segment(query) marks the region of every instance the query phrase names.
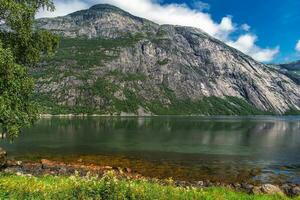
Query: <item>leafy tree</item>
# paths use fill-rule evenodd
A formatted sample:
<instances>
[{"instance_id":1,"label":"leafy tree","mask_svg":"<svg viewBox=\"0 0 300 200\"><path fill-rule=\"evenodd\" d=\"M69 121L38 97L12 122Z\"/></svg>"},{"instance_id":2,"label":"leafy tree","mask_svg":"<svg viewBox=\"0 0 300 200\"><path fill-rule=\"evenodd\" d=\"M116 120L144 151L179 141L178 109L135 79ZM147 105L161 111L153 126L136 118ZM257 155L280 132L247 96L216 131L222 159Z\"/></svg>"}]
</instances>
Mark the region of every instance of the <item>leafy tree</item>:
<instances>
[{"instance_id":1,"label":"leafy tree","mask_svg":"<svg viewBox=\"0 0 300 200\"><path fill-rule=\"evenodd\" d=\"M40 60L44 56L54 52L58 44L58 38L47 31L39 30L34 30L34 21L36 12L41 8L49 10L55 9L51 0L0 0L0 132L3 134L7 134L10 136L17 136L22 127L30 125L36 120L38 112L36 104L30 99L33 91L34 85L33 79L28 75L28 68L36 65Z\"/></svg>"}]
</instances>

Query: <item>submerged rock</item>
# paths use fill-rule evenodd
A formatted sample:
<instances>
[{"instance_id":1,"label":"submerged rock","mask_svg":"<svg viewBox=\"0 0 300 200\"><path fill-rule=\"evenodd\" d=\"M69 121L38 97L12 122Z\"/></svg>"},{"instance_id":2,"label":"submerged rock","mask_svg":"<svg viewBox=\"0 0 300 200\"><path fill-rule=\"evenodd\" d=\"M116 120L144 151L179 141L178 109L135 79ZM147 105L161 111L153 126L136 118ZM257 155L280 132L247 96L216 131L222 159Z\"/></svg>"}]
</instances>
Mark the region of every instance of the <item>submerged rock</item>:
<instances>
[{"instance_id":1,"label":"submerged rock","mask_svg":"<svg viewBox=\"0 0 300 200\"><path fill-rule=\"evenodd\" d=\"M7 159L7 154L5 150L3 150L0 146L0 168L4 167L6 165Z\"/></svg>"}]
</instances>

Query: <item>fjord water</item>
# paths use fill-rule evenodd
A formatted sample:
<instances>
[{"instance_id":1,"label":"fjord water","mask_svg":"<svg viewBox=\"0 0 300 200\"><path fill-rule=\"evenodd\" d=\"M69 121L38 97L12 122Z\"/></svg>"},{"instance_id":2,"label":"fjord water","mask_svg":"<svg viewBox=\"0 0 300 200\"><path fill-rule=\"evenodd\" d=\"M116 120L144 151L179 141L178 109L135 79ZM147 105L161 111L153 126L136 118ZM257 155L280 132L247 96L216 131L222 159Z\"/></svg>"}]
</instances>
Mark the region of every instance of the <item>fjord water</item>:
<instances>
[{"instance_id":1,"label":"fjord water","mask_svg":"<svg viewBox=\"0 0 300 200\"><path fill-rule=\"evenodd\" d=\"M81 118L53 118L41 119L32 127L25 130L12 144L4 140L0 141L0 146L4 147L11 156L24 159L28 158L47 158L69 160L81 158L85 162L107 165L128 167L147 176L151 176L164 178L171 177L186 180L200 180L207 179L215 181L226 181L231 182L240 180L270 182L300 182L300 117L217 117L213 118L201 117L91 117Z\"/></svg>"}]
</instances>

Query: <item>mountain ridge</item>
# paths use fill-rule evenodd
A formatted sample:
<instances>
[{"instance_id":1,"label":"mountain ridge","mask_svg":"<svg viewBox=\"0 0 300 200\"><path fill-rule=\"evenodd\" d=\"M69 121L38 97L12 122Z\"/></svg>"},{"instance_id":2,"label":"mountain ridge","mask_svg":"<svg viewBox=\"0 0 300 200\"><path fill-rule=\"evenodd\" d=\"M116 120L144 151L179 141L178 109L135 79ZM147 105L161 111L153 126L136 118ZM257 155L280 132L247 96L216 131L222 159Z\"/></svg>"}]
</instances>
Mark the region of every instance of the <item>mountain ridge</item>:
<instances>
[{"instance_id":1,"label":"mountain ridge","mask_svg":"<svg viewBox=\"0 0 300 200\"><path fill-rule=\"evenodd\" d=\"M176 114L201 114L208 115L217 114L246 114L271 113L283 114L290 111L300 110L300 86L283 73L256 61L250 57L214 38L197 28L168 25L159 25L148 20L134 16L116 7L107 5L94 5L89 9L75 12L66 16L49 19L45 18L37 20L36 27L40 29L45 29L60 35L62 39L61 47L53 58L44 60L41 66L31 71L37 80L36 95L42 104L52 104L47 112L51 112L51 107L57 107L59 114L61 107L66 108L65 112L115 114L125 113ZM239 113L239 109L246 112ZM89 107L88 111L82 108Z\"/></svg>"},{"instance_id":2,"label":"mountain ridge","mask_svg":"<svg viewBox=\"0 0 300 200\"><path fill-rule=\"evenodd\" d=\"M300 71L300 60L292 62L288 63L285 63L279 64L279 66L285 69L293 71Z\"/></svg>"},{"instance_id":3,"label":"mountain ridge","mask_svg":"<svg viewBox=\"0 0 300 200\"><path fill-rule=\"evenodd\" d=\"M300 61L293 61L293 62L277 64L273 64L267 65L271 68L279 71L287 76L299 85L300 83Z\"/></svg>"}]
</instances>

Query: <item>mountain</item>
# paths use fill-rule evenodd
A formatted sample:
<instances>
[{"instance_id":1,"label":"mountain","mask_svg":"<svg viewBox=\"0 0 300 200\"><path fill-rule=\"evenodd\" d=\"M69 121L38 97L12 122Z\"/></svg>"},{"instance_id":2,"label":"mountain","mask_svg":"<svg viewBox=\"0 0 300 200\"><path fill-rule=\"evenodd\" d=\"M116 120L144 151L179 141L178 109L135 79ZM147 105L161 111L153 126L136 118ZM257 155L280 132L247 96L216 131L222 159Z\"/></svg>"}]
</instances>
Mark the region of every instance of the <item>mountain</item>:
<instances>
[{"instance_id":1,"label":"mountain","mask_svg":"<svg viewBox=\"0 0 300 200\"><path fill-rule=\"evenodd\" d=\"M214 38L196 28L168 25L159 25L148 20L134 16L116 7L105 4L94 5L89 9L76 12L63 17L37 19L35 28L48 30L61 36L61 44L57 52L53 57L45 59L38 67L31 70L32 75L36 78L36 93L35 97L44 107L44 113L61 113L120 114L130 113L142 115L159 114L191 114L214 115L236 115L272 113L281 114L289 113L300 110L300 86L293 80L283 73L256 61L250 57Z\"/></svg>"},{"instance_id":2,"label":"mountain","mask_svg":"<svg viewBox=\"0 0 300 200\"><path fill-rule=\"evenodd\" d=\"M279 64L280 67L287 70L292 71L298 71L299 73L300 69L300 59L299 61L291 62L292 63Z\"/></svg>"},{"instance_id":3,"label":"mountain","mask_svg":"<svg viewBox=\"0 0 300 200\"><path fill-rule=\"evenodd\" d=\"M276 64L270 65L268 66L270 67L277 70L286 75L293 80L298 84L300 84L300 61L295 61L293 62L280 64Z\"/></svg>"}]
</instances>

